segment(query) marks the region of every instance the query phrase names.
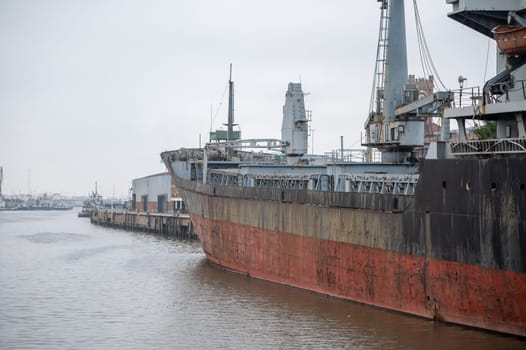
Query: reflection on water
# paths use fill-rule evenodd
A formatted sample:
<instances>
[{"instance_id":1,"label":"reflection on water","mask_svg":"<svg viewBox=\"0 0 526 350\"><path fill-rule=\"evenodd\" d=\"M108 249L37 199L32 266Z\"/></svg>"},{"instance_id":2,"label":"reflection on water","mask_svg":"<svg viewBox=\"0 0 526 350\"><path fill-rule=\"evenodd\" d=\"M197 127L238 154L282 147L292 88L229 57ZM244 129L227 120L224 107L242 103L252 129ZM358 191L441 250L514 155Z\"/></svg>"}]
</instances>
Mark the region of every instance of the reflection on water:
<instances>
[{"instance_id":1,"label":"reflection on water","mask_svg":"<svg viewBox=\"0 0 526 350\"><path fill-rule=\"evenodd\" d=\"M88 220L77 218L75 212L36 212L32 213L0 212L0 348L82 348L104 348L141 349L148 348L257 349L525 349L526 342L515 338L454 326L450 326L325 297L219 270L208 264L198 243L177 241L140 233L115 230L91 225Z\"/></svg>"}]
</instances>

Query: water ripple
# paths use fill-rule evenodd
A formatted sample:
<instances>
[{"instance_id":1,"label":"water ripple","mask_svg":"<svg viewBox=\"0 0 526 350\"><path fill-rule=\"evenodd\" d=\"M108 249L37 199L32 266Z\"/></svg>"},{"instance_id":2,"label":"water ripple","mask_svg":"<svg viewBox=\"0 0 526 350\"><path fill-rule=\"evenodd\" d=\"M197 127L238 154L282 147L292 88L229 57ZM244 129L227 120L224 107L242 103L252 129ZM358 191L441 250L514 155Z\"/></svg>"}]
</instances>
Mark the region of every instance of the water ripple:
<instances>
[{"instance_id":1,"label":"water ripple","mask_svg":"<svg viewBox=\"0 0 526 350\"><path fill-rule=\"evenodd\" d=\"M84 259L116 250L128 250L132 247L129 245L112 245L110 246L105 246L93 248L77 250L65 256L65 260L70 261L74 261Z\"/></svg>"},{"instance_id":2,"label":"water ripple","mask_svg":"<svg viewBox=\"0 0 526 350\"><path fill-rule=\"evenodd\" d=\"M83 234L63 232L40 232L35 234L25 235L19 235L19 237L23 238L31 242L36 243L47 243L70 242L76 242L88 239L90 239L90 235Z\"/></svg>"},{"instance_id":3,"label":"water ripple","mask_svg":"<svg viewBox=\"0 0 526 350\"><path fill-rule=\"evenodd\" d=\"M526 342L518 339L432 322L325 297L283 286L237 275L214 268L207 261L198 243L172 240L146 234L99 227L74 217L74 213L40 215L40 220L25 220L23 216L0 225L0 349L260 349L457 349L474 348L478 350L501 349L526 349Z\"/></svg>"}]
</instances>

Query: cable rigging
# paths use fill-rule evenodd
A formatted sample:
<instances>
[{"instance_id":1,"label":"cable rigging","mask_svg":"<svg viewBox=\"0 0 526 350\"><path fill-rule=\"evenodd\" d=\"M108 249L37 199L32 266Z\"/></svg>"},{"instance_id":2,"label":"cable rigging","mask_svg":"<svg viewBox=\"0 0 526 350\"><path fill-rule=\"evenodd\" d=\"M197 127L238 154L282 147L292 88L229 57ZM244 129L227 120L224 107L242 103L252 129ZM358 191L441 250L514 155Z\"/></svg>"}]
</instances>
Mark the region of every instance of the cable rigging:
<instances>
[{"instance_id":1,"label":"cable rigging","mask_svg":"<svg viewBox=\"0 0 526 350\"><path fill-rule=\"evenodd\" d=\"M227 83L226 85L222 95L219 105L218 105L214 114L211 120L210 131L212 131L212 126L217 116L222 105L227 91L229 86Z\"/></svg>"},{"instance_id":2,"label":"cable rigging","mask_svg":"<svg viewBox=\"0 0 526 350\"><path fill-rule=\"evenodd\" d=\"M413 0L416 28L419 50L420 58L424 75L426 77L432 75L438 83L443 90L448 90L445 85L442 81L434 64L425 37L419 13L417 2L416 0Z\"/></svg>"}]
</instances>

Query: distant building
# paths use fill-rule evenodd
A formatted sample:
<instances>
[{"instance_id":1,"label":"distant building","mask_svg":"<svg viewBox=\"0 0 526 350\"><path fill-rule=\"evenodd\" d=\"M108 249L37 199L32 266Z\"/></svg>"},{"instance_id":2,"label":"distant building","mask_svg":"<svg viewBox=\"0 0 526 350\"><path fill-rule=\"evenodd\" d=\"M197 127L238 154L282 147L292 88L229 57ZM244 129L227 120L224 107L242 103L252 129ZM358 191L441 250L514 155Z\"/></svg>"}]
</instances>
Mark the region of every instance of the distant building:
<instances>
[{"instance_id":1,"label":"distant building","mask_svg":"<svg viewBox=\"0 0 526 350\"><path fill-rule=\"evenodd\" d=\"M185 208L184 203L181 198L178 197L174 186L172 186L172 181L170 173L166 172L135 179L132 182L132 193L131 210L139 212L175 213L183 212Z\"/></svg>"},{"instance_id":2,"label":"distant building","mask_svg":"<svg viewBox=\"0 0 526 350\"><path fill-rule=\"evenodd\" d=\"M432 94L434 90L434 79L433 75L428 76L428 78L415 78L415 75L410 74L408 77L408 84L416 86L416 90L417 89L419 93L419 97L424 97Z\"/></svg>"}]
</instances>

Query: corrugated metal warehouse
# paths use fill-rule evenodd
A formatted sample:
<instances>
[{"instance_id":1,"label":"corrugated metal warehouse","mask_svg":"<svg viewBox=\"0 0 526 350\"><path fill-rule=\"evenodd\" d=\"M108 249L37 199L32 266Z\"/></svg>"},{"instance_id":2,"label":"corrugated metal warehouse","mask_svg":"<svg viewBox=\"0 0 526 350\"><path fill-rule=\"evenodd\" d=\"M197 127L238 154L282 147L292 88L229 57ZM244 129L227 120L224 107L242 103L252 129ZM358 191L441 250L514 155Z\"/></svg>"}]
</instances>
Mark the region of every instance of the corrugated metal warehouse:
<instances>
[{"instance_id":1,"label":"corrugated metal warehouse","mask_svg":"<svg viewBox=\"0 0 526 350\"><path fill-rule=\"evenodd\" d=\"M155 174L132 180L132 210L139 212L156 212L160 213L173 212L177 212L184 209L184 204L180 198L175 197L175 191L171 183L171 178L170 173L167 172L163 173Z\"/></svg>"}]
</instances>

